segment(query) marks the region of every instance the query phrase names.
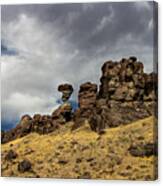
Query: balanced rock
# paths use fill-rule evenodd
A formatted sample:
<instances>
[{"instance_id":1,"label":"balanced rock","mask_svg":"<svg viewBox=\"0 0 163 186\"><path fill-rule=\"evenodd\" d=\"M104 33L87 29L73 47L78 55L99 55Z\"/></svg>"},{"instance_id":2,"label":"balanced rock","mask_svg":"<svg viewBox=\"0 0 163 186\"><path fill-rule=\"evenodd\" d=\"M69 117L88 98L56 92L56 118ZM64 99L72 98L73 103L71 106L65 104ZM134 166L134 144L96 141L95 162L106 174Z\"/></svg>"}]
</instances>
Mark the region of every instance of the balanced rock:
<instances>
[{"instance_id":1,"label":"balanced rock","mask_svg":"<svg viewBox=\"0 0 163 186\"><path fill-rule=\"evenodd\" d=\"M73 89L72 85L68 84L62 84L58 86L58 91L61 92L62 92L62 101L65 102L69 99L73 91Z\"/></svg>"}]
</instances>

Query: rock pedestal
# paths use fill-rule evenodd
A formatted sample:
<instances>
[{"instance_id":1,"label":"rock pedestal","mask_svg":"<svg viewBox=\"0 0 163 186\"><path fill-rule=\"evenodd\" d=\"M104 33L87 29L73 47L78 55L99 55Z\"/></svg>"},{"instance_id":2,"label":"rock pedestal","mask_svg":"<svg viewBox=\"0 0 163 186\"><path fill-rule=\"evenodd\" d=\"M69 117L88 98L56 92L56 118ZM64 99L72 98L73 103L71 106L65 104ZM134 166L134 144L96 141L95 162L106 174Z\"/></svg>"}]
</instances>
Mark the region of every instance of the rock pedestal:
<instances>
[{"instance_id":1,"label":"rock pedestal","mask_svg":"<svg viewBox=\"0 0 163 186\"><path fill-rule=\"evenodd\" d=\"M58 91L61 92L62 92L62 101L64 102L68 101L68 100L70 97L73 91L73 89L72 85L68 84L62 84L58 86Z\"/></svg>"},{"instance_id":2,"label":"rock pedestal","mask_svg":"<svg viewBox=\"0 0 163 186\"><path fill-rule=\"evenodd\" d=\"M80 88L78 96L78 100L79 106L78 110L74 113L74 118L75 124L74 128L76 128L82 124L80 123L83 123L85 119L88 119L93 115L96 103L97 95L97 85L89 82L86 82L80 86Z\"/></svg>"}]
</instances>

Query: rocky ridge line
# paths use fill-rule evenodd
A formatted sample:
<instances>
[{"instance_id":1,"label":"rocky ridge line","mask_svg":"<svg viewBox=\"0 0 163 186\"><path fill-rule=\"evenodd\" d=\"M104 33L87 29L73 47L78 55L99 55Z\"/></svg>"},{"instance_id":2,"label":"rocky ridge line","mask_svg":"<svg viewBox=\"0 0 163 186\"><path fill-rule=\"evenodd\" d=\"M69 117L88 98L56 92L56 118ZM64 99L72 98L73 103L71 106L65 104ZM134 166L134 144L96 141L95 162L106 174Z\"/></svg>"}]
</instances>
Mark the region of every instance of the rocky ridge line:
<instances>
[{"instance_id":1,"label":"rocky ridge line","mask_svg":"<svg viewBox=\"0 0 163 186\"><path fill-rule=\"evenodd\" d=\"M139 62L136 57L131 57L128 59L123 59L118 62L109 61L105 62L102 68L102 75L100 79L101 84L98 92L98 87L95 83L87 82L81 85L78 96L78 100L79 108L74 112L72 112L72 106L68 101L73 91L72 85L68 84L59 85L58 91L62 92L62 98L63 104L58 108L50 115L45 115L35 114L33 118L28 115L23 116L17 126L9 131L1 133L1 140L3 144L7 142L26 135L32 132L36 132L40 134L46 134L59 129L59 127L65 124L69 121L73 121L74 123L72 130L73 130L79 127L83 124L85 120L88 120L92 130L93 130L99 133L104 130L103 129L111 127L116 127L122 124L127 124L132 122L152 115L156 115L157 101L157 73L149 73L151 74L144 73L143 63Z\"/></svg>"}]
</instances>

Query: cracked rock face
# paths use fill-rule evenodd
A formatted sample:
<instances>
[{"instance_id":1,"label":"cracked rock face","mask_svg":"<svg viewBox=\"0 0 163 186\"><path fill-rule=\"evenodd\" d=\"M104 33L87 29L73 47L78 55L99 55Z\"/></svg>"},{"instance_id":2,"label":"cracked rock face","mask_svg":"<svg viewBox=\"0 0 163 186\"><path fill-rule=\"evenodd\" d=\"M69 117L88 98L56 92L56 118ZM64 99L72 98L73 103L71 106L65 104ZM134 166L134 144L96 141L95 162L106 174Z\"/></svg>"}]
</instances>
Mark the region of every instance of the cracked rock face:
<instances>
[{"instance_id":1,"label":"cracked rock face","mask_svg":"<svg viewBox=\"0 0 163 186\"><path fill-rule=\"evenodd\" d=\"M144 73L143 68L144 70L144 67L142 63L138 61L137 61L136 57L131 57L128 59L122 59L120 62L106 61L102 67L102 76L100 80L101 82L100 88L98 96L101 98L110 99L108 100L125 101L147 101L156 100L157 79L157 75L153 73L149 74Z\"/></svg>"},{"instance_id":2,"label":"cracked rock face","mask_svg":"<svg viewBox=\"0 0 163 186\"><path fill-rule=\"evenodd\" d=\"M62 93L62 101L64 102L68 101L70 97L73 92L73 88L72 85L68 84L62 84L58 86L58 91Z\"/></svg>"}]
</instances>

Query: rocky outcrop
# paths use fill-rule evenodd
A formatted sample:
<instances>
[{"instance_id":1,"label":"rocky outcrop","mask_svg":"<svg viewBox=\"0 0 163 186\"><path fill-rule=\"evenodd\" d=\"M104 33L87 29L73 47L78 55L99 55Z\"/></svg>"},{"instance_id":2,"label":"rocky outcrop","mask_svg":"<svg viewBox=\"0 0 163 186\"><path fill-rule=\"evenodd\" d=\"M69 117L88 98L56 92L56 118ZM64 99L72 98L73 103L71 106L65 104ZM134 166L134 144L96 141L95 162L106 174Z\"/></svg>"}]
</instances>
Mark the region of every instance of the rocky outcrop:
<instances>
[{"instance_id":1,"label":"rocky outcrop","mask_svg":"<svg viewBox=\"0 0 163 186\"><path fill-rule=\"evenodd\" d=\"M62 125L67 123L69 121L74 121L73 130L79 127L84 124L85 120L87 120L92 130L101 133L105 128L116 127L120 125L124 125L132 122L152 115L156 115L157 109L157 74L153 73L148 74L144 72L144 67L142 62L138 61L136 57L133 56L128 59L124 58L118 62L109 61L105 62L102 68L102 74L100 81L99 92L96 84L89 82L84 83L80 87L78 95L78 104L79 108L74 112L72 112L72 106L68 101L73 91L72 85L68 84L62 84L58 86L58 91L62 92L62 98L63 104L58 107L51 115L45 115L35 114L32 119L29 115L23 116L20 121L18 125L13 129L7 132L2 132L2 144L12 140L26 135L31 132L36 132L40 134L46 134L53 131L57 129Z\"/></svg>"},{"instance_id":2,"label":"rocky outcrop","mask_svg":"<svg viewBox=\"0 0 163 186\"><path fill-rule=\"evenodd\" d=\"M100 80L101 82L99 94L99 97L111 100L120 101L144 101L142 100L149 101L155 101L156 99L156 92L157 78L156 74L153 73L149 74L144 73L143 70L144 68L142 63L138 61L135 57L131 57L128 59L123 59L119 62L115 62L109 61L104 63L102 67L102 76Z\"/></svg>"},{"instance_id":3,"label":"rocky outcrop","mask_svg":"<svg viewBox=\"0 0 163 186\"><path fill-rule=\"evenodd\" d=\"M53 120L58 122L60 124L64 124L72 119L72 107L70 103L65 103L63 104L57 109L52 113L52 118Z\"/></svg>"},{"instance_id":4,"label":"rocky outcrop","mask_svg":"<svg viewBox=\"0 0 163 186\"><path fill-rule=\"evenodd\" d=\"M136 120L144 118L155 114L155 109L157 105L157 75L153 73L149 74L144 73L143 70L144 68L141 62L137 61L136 57L131 57L128 59L123 59L119 62L115 62L109 61L105 63L102 67L102 72L101 83L97 101L97 104L102 98L106 101L101 105L96 105L97 109L101 116L101 120L105 120L105 127L115 127L121 124L126 124Z\"/></svg>"},{"instance_id":5,"label":"rocky outcrop","mask_svg":"<svg viewBox=\"0 0 163 186\"><path fill-rule=\"evenodd\" d=\"M142 63L138 61L136 57L131 57L128 59L123 59L118 62L109 61L105 62L102 68L102 75L100 79L101 84L100 85L98 94L97 92L97 87L95 92L91 92L89 97L88 91L84 91L84 89L79 89L79 109L75 114L76 118L82 118L83 112L85 109L86 117L90 123L92 130L99 132L104 129L110 127L116 127L122 124L127 124L140 119L156 114L157 100L157 74L153 73L148 74L144 73L144 67ZM76 119L74 128L80 126L79 119ZM93 85L90 82L89 85Z\"/></svg>"},{"instance_id":6,"label":"rocky outcrop","mask_svg":"<svg viewBox=\"0 0 163 186\"><path fill-rule=\"evenodd\" d=\"M80 86L78 97L79 108L77 110L74 114L74 118L75 124L73 127L73 129L77 128L83 123L85 119L88 119L93 115L96 103L97 95L97 85L89 82L86 82Z\"/></svg>"},{"instance_id":7,"label":"rocky outcrop","mask_svg":"<svg viewBox=\"0 0 163 186\"><path fill-rule=\"evenodd\" d=\"M31 132L32 124L32 119L29 115L26 115L22 116L22 117L20 121L16 126L15 128L11 129L11 130L6 132L2 132L1 138L1 142L4 143L5 143L9 141L13 140L17 138L22 137Z\"/></svg>"},{"instance_id":8,"label":"rocky outcrop","mask_svg":"<svg viewBox=\"0 0 163 186\"><path fill-rule=\"evenodd\" d=\"M46 134L51 132L59 128L58 123L55 122L50 115L45 115L35 114L33 117L32 127L31 131L34 132L36 132L40 134Z\"/></svg>"},{"instance_id":9,"label":"rocky outcrop","mask_svg":"<svg viewBox=\"0 0 163 186\"><path fill-rule=\"evenodd\" d=\"M97 89L97 85L89 82L83 84L80 86L79 95L78 93L79 107L82 109L91 109L95 106L96 100Z\"/></svg>"},{"instance_id":10,"label":"rocky outcrop","mask_svg":"<svg viewBox=\"0 0 163 186\"><path fill-rule=\"evenodd\" d=\"M73 87L72 86L68 84L63 84L65 85L59 85L58 90L62 92L63 93L62 98L62 99L64 103L56 109L55 110L52 114L53 115L46 115L36 114L32 117L28 115L23 115L20 121L16 126L16 127L6 132L2 132L1 137L1 141L2 143L6 143L17 138L23 137L24 136L32 132L36 132L40 134L46 134L52 132L56 130L62 125L66 123L72 119L72 108L71 104L67 102L73 91Z\"/></svg>"}]
</instances>

